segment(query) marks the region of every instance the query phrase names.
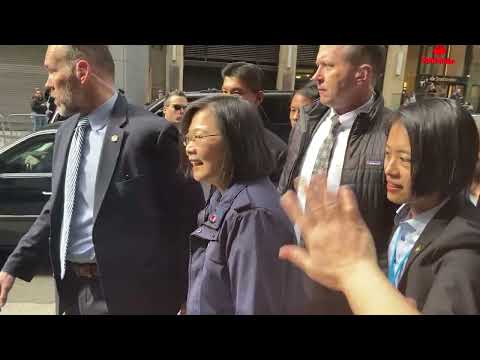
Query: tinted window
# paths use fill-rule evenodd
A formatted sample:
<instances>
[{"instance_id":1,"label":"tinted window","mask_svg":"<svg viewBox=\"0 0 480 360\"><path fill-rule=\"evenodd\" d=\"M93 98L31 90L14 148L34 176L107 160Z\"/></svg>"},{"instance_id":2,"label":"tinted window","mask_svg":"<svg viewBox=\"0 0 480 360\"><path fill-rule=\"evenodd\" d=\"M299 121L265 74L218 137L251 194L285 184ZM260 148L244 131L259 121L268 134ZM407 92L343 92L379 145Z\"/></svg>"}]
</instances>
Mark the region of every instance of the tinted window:
<instances>
[{"instance_id":1,"label":"tinted window","mask_svg":"<svg viewBox=\"0 0 480 360\"><path fill-rule=\"evenodd\" d=\"M2 170L3 173L51 173L52 169L53 146L54 142L54 134L42 134L26 140L18 144L6 152L1 156Z\"/></svg>"},{"instance_id":2,"label":"tinted window","mask_svg":"<svg viewBox=\"0 0 480 360\"><path fill-rule=\"evenodd\" d=\"M286 142L288 141L288 136L291 129L289 117L289 102L291 95L290 93L280 94L270 94L266 93L262 105L261 105L268 118L265 122L265 126L269 128L279 136Z\"/></svg>"}]
</instances>

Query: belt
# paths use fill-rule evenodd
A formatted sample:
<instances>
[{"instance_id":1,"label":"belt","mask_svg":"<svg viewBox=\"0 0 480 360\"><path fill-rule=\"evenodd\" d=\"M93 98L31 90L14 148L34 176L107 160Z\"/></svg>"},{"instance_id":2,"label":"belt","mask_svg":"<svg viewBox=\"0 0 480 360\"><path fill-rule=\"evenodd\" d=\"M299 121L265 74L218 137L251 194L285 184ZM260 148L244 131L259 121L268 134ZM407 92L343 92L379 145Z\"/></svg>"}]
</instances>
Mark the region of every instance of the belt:
<instances>
[{"instance_id":1,"label":"belt","mask_svg":"<svg viewBox=\"0 0 480 360\"><path fill-rule=\"evenodd\" d=\"M73 271L77 276L77 277L84 278L93 279L98 278L100 274L99 273L97 269L97 264L93 263L86 263L82 264L78 263L68 262L68 263L71 267Z\"/></svg>"}]
</instances>

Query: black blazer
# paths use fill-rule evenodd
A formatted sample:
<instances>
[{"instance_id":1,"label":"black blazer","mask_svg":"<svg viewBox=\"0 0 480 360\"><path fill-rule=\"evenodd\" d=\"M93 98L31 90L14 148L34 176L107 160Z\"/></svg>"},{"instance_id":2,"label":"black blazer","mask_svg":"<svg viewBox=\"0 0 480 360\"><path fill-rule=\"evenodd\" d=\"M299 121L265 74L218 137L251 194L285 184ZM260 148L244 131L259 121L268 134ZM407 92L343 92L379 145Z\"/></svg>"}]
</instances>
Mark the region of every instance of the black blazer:
<instances>
[{"instance_id":1,"label":"black blazer","mask_svg":"<svg viewBox=\"0 0 480 360\"><path fill-rule=\"evenodd\" d=\"M113 314L175 314L186 297L188 256L188 234L194 229L197 215L204 205L202 190L199 184L184 178L178 171L179 154L177 129L165 120L127 102L120 94L114 107L107 127L98 169L95 193L93 237L98 268L102 276L102 282L109 312ZM51 198L44 207L39 217L8 259L3 270L26 281L31 281L44 250L48 247L60 300L59 310L62 314L69 299L68 285L59 279L60 270L59 248L63 206L63 193L68 149L80 115L75 115L64 122L57 132L54 148Z\"/></svg>"},{"instance_id":2,"label":"black blazer","mask_svg":"<svg viewBox=\"0 0 480 360\"><path fill-rule=\"evenodd\" d=\"M459 196L453 198L443 206L428 224L417 241L406 264L405 270L399 283L399 289L405 296L415 299L419 310L427 314L480 314L480 213L471 203L466 201L463 191Z\"/></svg>"}]
</instances>

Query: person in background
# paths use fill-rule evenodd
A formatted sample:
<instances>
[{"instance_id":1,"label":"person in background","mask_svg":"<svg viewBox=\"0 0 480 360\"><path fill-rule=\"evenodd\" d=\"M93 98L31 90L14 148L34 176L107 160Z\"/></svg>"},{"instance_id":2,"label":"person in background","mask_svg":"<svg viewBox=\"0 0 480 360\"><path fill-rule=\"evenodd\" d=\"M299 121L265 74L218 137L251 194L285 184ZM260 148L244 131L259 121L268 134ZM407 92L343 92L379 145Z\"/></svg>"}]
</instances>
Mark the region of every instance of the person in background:
<instances>
[{"instance_id":1,"label":"person in background","mask_svg":"<svg viewBox=\"0 0 480 360\"><path fill-rule=\"evenodd\" d=\"M188 105L188 101L185 94L181 91L176 90L168 93L167 94L164 101L163 113L165 119L176 126L180 130L181 126L181 122L186 109Z\"/></svg>"},{"instance_id":2,"label":"person in background","mask_svg":"<svg viewBox=\"0 0 480 360\"><path fill-rule=\"evenodd\" d=\"M46 100L43 95L40 89L36 88L33 96L32 97L31 105L32 115L31 114L33 125L33 131L39 130L47 125L48 121L47 117L45 114L47 110Z\"/></svg>"},{"instance_id":3,"label":"person in background","mask_svg":"<svg viewBox=\"0 0 480 360\"><path fill-rule=\"evenodd\" d=\"M221 73L223 80L222 89L222 93L228 95L234 95L248 101L256 106L260 114L261 107L264 97L264 71L257 65L244 62L235 62L227 65L223 68ZM285 163L287 151L287 146L281 138L271 131L263 126L263 130L267 146L271 153L274 163L273 169L270 178L276 186L279 180ZM263 123L262 118L259 119Z\"/></svg>"},{"instance_id":4,"label":"person in background","mask_svg":"<svg viewBox=\"0 0 480 360\"><path fill-rule=\"evenodd\" d=\"M300 107L311 106L319 97L318 89L315 82L311 82L302 88L295 91L294 92L290 101L290 114L289 116L292 129L296 124L299 118L300 112Z\"/></svg>"}]
</instances>

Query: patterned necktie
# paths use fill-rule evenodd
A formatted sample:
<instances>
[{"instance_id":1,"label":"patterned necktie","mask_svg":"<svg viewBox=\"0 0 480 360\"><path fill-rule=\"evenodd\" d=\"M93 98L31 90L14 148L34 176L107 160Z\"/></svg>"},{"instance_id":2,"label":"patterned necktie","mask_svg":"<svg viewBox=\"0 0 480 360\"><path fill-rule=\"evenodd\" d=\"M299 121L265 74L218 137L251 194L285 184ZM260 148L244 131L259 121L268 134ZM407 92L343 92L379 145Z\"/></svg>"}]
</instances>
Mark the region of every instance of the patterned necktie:
<instances>
[{"instance_id":1,"label":"patterned necktie","mask_svg":"<svg viewBox=\"0 0 480 360\"><path fill-rule=\"evenodd\" d=\"M63 225L61 230L60 249L61 275L61 279L63 279L65 274L67 249L70 232L70 228L75 202L75 195L78 182L78 175L86 131L89 125L88 117L81 117L75 130L70 147L67 164L66 174L65 178L64 195Z\"/></svg>"},{"instance_id":2,"label":"patterned necktie","mask_svg":"<svg viewBox=\"0 0 480 360\"><path fill-rule=\"evenodd\" d=\"M317 156L312 174L312 176L318 173L323 173L326 177L328 171L333 147L335 142L337 128L340 126L339 118L336 113L331 119L331 127L328 135L321 146Z\"/></svg>"}]
</instances>

